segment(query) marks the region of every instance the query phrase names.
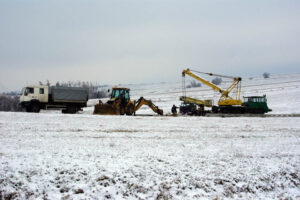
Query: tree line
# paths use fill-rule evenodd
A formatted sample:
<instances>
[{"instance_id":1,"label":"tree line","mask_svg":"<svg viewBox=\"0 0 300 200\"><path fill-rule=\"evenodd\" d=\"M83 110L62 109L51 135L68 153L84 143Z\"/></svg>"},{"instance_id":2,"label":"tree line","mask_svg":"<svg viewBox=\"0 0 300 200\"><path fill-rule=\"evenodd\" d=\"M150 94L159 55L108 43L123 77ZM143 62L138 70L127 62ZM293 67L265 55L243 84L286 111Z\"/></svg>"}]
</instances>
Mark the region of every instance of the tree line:
<instances>
[{"instance_id":1,"label":"tree line","mask_svg":"<svg viewBox=\"0 0 300 200\"><path fill-rule=\"evenodd\" d=\"M22 110L20 106L19 105L18 106L20 97L19 95L17 96L12 96L8 94L0 94L0 111L16 111L14 112L20 111Z\"/></svg>"}]
</instances>

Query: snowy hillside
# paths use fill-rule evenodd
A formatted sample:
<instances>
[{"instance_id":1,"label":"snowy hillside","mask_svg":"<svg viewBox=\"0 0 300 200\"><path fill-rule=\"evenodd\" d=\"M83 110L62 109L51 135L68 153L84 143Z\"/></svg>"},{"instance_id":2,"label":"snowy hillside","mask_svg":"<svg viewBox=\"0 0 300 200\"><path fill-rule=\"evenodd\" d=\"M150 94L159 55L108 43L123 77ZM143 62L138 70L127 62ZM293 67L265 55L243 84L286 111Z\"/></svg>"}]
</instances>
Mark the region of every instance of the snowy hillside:
<instances>
[{"instance_id":1,"label":"snowy hillside","mask_svg":"<svg viewBox=\"0 0 300 200\"><path fill-rule=\"evenodd\" d=\"M96 100L91 100L82 113L74 115L62 114L57 111L44 111L40 113L20 113L0 112L0 199L300 199L300 117L290 117L262 118L258 117L226 118L211 117L123 116L99 116L91 115ZM273 109L273 113L300 113L300 74L271 76L268 80L258 77L243 80L243 95L267 94L269 107ZM162 84L130 85L133 100L142 96L151 100L168 114L173 104L180 105L178 98L181 94L181 83L160 83ZM213 98L217 101L218 96L204 86L200 88L193 88L187 93L200 98ZM137 114L152 113L149 108L143 107Z\"/></svg>"}]
</instances>

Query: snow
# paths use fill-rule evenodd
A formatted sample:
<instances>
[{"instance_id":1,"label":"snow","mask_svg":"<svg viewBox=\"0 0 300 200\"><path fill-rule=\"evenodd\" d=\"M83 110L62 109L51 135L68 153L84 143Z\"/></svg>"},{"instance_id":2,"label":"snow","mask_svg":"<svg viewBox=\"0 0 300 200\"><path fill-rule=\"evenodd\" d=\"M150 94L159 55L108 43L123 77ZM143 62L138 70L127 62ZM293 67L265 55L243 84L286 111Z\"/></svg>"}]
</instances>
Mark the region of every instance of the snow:
<instances>
[{"instance_id":1,"label":"snow","mask_svg":"<svg viewBox=\"0 0 300 200\"><path fill-rule=\"evenodd\" d=\"M205 117L129 116L105 116L91 115L93 107L87 107L82 113L74 115L65 114L55 111L44 111L38 114L32 113L20 113L0 112L0 198L27 199L217 199L300 199L300 117L253 117L231 118ZM300 75L279 76L268 79L255 78L245 81L244 89L247 93L243 95L266 94L270 108L276 113L300 113L300 92L299 85ZM167 113L173 104L179 105L178 99L181 94L181 83L161 84L147 85L131 85L132 98L137 99L141 96L150 99ZM210 97L211 91L201 88L192 95ZM153 113L148 107L137 112L142 114ZM88 105L94 105L98 100L91 100Z\"/></svg>"}]
</instances>

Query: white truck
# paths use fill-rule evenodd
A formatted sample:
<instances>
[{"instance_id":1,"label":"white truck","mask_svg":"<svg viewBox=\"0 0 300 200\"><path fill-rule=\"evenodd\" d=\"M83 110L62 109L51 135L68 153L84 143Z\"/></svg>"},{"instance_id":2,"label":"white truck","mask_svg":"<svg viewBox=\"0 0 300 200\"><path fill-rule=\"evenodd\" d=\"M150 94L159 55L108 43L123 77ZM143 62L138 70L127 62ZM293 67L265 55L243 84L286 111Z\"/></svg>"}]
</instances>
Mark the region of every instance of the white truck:
<instances>
[{"instance_id":1,"label":"white truck","mask_svg":"<svg viewBox=\"0 0 300 200\"><path fill-rule=\"evenodd\" d=\"M27 112L34 112L38 113L42 109L48 110L53 109L58 109L62 110L62 113L75 113L82 109L83 107L87 107L88 95L88 90L83 88L75 87L48 86L46 85L31 85L26 87L22 89L22 94L20 98L20 104L23 109Z\"/></svg>"}]
</instances>

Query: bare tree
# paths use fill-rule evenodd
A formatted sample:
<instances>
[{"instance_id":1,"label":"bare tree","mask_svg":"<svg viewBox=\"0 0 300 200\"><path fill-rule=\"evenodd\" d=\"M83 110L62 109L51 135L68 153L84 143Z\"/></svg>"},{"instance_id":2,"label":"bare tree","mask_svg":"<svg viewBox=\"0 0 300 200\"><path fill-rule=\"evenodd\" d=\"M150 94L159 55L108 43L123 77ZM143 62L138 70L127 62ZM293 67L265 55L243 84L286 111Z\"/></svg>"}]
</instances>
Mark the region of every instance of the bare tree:
<instances>
[{"instance_id":1,"label":"bare tree","mask_svg":"<svg viewBox=\"0 0 300 200\"><path fill-rule=\"evenodd\" d=\"M265 79L270 77L270 73L265 72L264 74L263 72L263 76Z\"/></svg>"},{"instance_id":2,"label":"bare tree","mask_svg":"<svg viewBox=\"0 0 300 200\"><path fill-rule=\"evenodd\" d=\"M201 87L202 86L201 83L197 83L194 79L193 81L191 81L190 85L187 86L187 88Z\"/></svg>"},{"instance_id":3,"label":"bare tree","mask_svg":"<svg viewBox=\"0 0 300 200\"><path fill-rule=\"evenodd\" d=\"M0 94L0 111L21 111L21 108L19 106L19 96L15 96L9 95Z\"/></svg>"},{"instance_id":4,"label":"bare tree","mask_svg":"<svg viewBox=\"0 0 300 200\"><path fill-rule=\"evenodd\" d=\"M222 78L218 77L215 77L212 81L212 83L216 85L220 85L222 81Z\"/></svg>"}]
</instances>

